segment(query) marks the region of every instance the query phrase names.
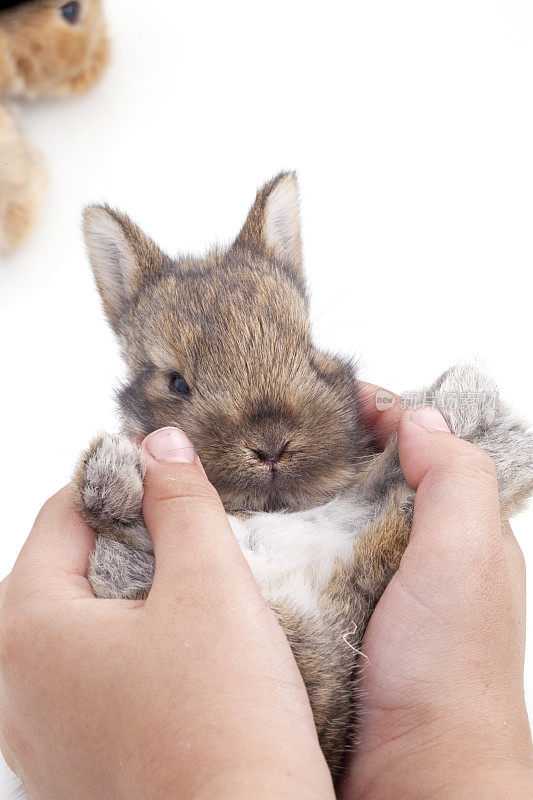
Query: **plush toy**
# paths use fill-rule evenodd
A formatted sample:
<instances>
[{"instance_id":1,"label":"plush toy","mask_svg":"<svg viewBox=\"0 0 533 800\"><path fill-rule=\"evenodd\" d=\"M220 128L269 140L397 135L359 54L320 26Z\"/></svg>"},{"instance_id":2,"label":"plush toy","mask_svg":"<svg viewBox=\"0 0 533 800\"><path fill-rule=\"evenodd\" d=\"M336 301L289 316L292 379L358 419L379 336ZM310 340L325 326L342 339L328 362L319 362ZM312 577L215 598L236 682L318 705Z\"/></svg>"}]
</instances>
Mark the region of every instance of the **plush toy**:
<instances>
[{"instance_id":1,"label":"plush toy","mask_svg":"<svg viewBox=\"0 0 533 800\"><path fill-rule=\"evenodd\" d=\"M30 98L76 94L86 91L100 76L108 63L109 45L101 0L8 0L0 4L0 252L9 253L22 243L30 231L40 208L46 180L44 161L37 148L22 131L14 115L11 100L17 98Z\"/></svg>"}]
</instances>

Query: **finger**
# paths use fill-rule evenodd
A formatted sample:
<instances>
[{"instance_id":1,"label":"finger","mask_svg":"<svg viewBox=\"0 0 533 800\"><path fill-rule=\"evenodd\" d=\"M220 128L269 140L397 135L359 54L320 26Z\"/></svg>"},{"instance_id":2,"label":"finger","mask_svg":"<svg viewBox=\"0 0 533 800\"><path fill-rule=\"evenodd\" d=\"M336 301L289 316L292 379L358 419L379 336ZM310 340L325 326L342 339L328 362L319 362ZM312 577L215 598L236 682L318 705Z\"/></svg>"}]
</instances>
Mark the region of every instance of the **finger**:
<instances>
[{"instance_id":1,"label":"finger","mask_svg":"<svg viewBox=\"0 0 533 800\"><path fill-rule=\"evenodd\" d=\"M522 551L509 523L505 521L502 525L503 542L505 554L509 575L509 581L518 628L519 642L523 661L525 654L526 626L526 569L525 560Z\"/></svg>"},{"instance_id":2,"label":"finger","mask_svg":"<svg viewBox=\"0 0 533 800\"><path fill-rule=\"evenodd\" d=\"M399 426L398 437L400 462L407 481L416 490L415 509L411 539L413 543L420 537L426 549L444 558L449 563L465 556L465 548L481 557L482 552L488 555L487 538L492 538L494 546L502 549L497 479L494 464L488 455L475 446L452 435L439 411L431 406L403 414Z\"/></svg>"},{"instance_id":3,"label":"finger","mask_svg":"<svg viewBox=\"0 0 533 800\"><path fill-rule=\"evenodd\" d=\"M18 557L9 580L9 592L19 590L24 594L32 593L41 594L51 597L57 594L84 597L93 596L91 589L86 577L90 552L94 546L94 534L74 506L71 487L67 486L47 501L39 513L32 529Z\"/></svg>"},{"instance_id":4,"label":"finger","mask_svg":"<svg viewBox=\"0 0 533 800\"><path fill-rule=\"evenodd\" d=\"M359 399L363 425L372 433L375 442L378 447L383 448L392 434L397 430L402 411L402 401L400 397L374 384L359 382L357 387L356 394Z\"/></svg>"},{"instance_id":5,"label":"finger","mask_svg":"<svg viewBox=\"0 0 533 800\"><path fill-rule=\"evenodd\" d=\"M156 569L151 597L158 593L168 596L182 593L184 587L193 592L230 584L233 570L249 571L235 539L222 504L214 488L209 482L191 443L182 432L174 428L164 428L149 435L142 444L147 456L147 467L143 503L143 515L153 543L156 562Z\"/></svg>"}]
</instances>

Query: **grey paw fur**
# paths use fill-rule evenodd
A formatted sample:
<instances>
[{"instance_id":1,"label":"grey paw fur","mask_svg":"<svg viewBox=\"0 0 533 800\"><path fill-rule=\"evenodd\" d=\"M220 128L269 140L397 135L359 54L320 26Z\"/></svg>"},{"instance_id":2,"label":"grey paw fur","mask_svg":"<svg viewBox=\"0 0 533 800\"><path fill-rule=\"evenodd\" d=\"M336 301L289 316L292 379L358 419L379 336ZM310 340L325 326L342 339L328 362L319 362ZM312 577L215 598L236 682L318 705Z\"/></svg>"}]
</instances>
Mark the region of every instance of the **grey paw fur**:
<instances>
[{"instance_id":1,"label":"grey paw fur","mask_svg":"<svg viewBox=\"0 0 533 800\"><path fill-rule=\"evenodd\" d=\"M91 556L88 576L96 596L112 598L139 598L147 595L154 574L154 561L152 544L142 516L143 481L146 469L143 451L126 436L103 434L94 440L81 458L74 479L77 506L85 518L97 533L95 549Z\"/></svg>"},{"instance_id":2,"label":"grey paw fur","mask_svg":"<svg viewBox=\"0 0 533 800\"><path fill-rule=\"evenodd\" d=\"M475 444L488 453L494 461L497 471L502 516L505 520L519 512L533 491L533 431L517 414L500 400L498 389L492 379L471 364L459 364L446 371L433 385L428 392L428 400L433 396L434 401L445 417L453 433Z\"/></svg>"},{"instance_id":3,"label":"grey paw fur","mask_svg":"<svg viewBox=\"0 0 533 800\"><path fill-rule=\"evenodd\" d=\"M435 404L444 415L452 432L467 441L476 442L493 426L501 412L501 406L498 389L493 380L472 364L457 364L446 371L434 382L426 392L420 393L419 398L426 397L426 402Z\"/></svg>"},{"instance_id":4,"label":"grey paw fur","mask_svg":"<svg viewBox=\"0 0 533 800\"><path fill-rule=\"evenodd\" d=\"M500 400L498 389L492 379L472 364L458 364L447 370L427 389L407 396L410 407L433 404L442 412L452 433L486 451L494 461L497 471L502 519L508 519L519 512L533 492L533 432L523 420ZM371 464L364 482L367 500L378 507L386 501L390 491L406 483L399 463L397 439L392 437L384 452L377 456L375 462ZM412 513L414 499L413 492L405 510L409 517Z\"/></svg>"},{"instance_id":5,"label":"grey paw fur","mask_svg":"<svg viewBox=\"0 0 533 800\"><path fill-rule=\"evenodd\" d=\"M95 548L90 557L88 578L97 597L113 599L117 598L132 599L143 599L147 597L152 583L155 569L155 560L153 554L134 548L109 536L97 536Z\"/></svg>"},{"instance_id":6,"label":"grey paw fur","mask_svg":"<svg viewBox=\"0 0 533 800\"><path fill-rule=\"evenodd\" d=\"M77 491L77 502L80 509L92 526L101 534L108 532L112 536L138 549L151 550L151 544L142 519L141 508L143 493L143 481L146 470L145 458L142 450L127 437L119 435L103 434L94 440L80 460L74 480Z\"/></svg>"}]
</instances>

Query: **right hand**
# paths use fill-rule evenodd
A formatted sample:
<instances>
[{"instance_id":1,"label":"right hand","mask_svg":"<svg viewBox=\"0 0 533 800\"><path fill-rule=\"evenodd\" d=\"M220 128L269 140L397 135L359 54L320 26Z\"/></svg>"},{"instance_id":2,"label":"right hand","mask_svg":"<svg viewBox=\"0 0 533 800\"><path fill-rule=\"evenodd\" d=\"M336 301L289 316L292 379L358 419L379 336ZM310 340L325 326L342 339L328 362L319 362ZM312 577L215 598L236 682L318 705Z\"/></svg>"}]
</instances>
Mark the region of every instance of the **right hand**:
<instances>
[{"instance_id":1,"label":"right hand","mask_svg":"<svg viewBox=\"0 0 533 800\"><path fill-rule=\"evenodd\" d=\"M6 760L22 780L32 800L154 799L178 797L192 800L287 797L305 800L334 800L332 781L319 744L305 688L284 633L263 600L233 535L220 500L207 479L190 443L179 432L166 430L153 433L144 443L148 462L142 511L154 545L157 572L147 601L95 599L86 577L89 553L94 543L94 535L73 507L70 489L62 491L44 506L10 576L2 584L0 612L0 744Z\"/></svg>"},{"instance_id":2,"label":"right hand","mask_svg":"<svg viewBox=\"0 0 533 800\"><path fill-rule=\"evenodd\" d=\"M525 572L522 554L508 524L500 521L496 468L487 454L450 433L441 414L433 407L400 414L399 404L380 419L373 410L366 416L376 431L376 441L383 443L397 426L400 460L407 481L416 491L415 510L410 541L399 568L374 611L364 638L362 671L357 693L363 705L357 743L341 792L341 800L368 800L400 797L404 800L501 800L530 800L533 795L533 754L523 690L525 623Z\"/></svg>"}]
</instances>

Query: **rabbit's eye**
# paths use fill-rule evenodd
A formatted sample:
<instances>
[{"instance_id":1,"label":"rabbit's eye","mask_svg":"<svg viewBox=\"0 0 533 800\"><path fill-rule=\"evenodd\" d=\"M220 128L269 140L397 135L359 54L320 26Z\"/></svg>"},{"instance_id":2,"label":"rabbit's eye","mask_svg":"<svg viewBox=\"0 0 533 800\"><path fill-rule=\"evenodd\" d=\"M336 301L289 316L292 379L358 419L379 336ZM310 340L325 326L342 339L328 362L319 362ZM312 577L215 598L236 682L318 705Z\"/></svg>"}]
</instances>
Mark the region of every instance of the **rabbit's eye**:
<instances>
[{"instance_id":1,"label":"rabbit's eye","mask_svg":"<svg viewBox=\"0 0 533 800\"><path fill-rule=\"evenodd\" d=\"M71 24L75 24L79 20L80 12L80 3L74 0L65 4L60 7L60 11L65 20Z\"/></svg>"},{"instance_id":2,"label":"rabbit's eye","mask_svg":"<svg viewBox=\"0 0 533 800\"><path fill-rule=\"evenodd\" d=\"M191 389L189 385L183 377L178 373L171 373L170 378L170 388L173 392L177 394L186 395L190 394Z\"/></svg>"}]
</instances>

